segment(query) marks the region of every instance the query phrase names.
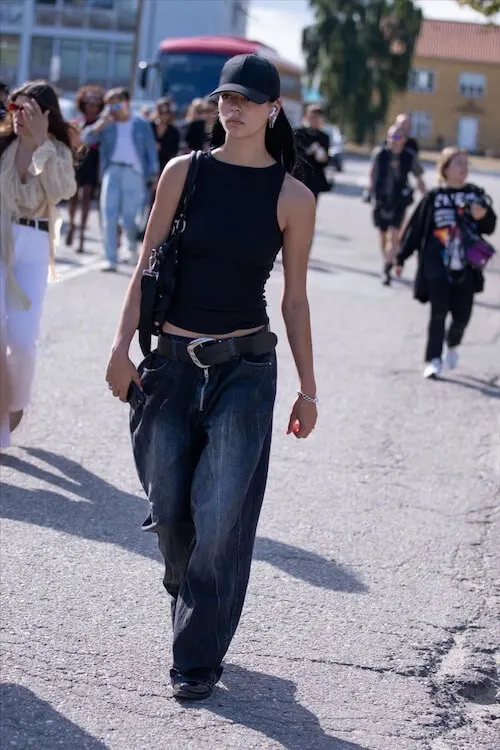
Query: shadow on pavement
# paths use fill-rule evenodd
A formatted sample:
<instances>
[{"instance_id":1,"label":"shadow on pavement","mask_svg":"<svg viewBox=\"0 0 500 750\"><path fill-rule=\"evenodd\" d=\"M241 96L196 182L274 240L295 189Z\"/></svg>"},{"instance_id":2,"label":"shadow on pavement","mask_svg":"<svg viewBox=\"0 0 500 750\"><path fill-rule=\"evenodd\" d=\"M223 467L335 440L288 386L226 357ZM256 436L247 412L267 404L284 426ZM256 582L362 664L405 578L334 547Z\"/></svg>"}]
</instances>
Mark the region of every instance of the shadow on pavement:
<instances>
[{"instance_id":1,"label":"shadow on pavement","mask_svg":"<svg viewBox=\"0 0 500 750\"><path fill-rule=\"evenodd\" d=\"M254 558L260 561L264 561L280 569L293 577L304 581L314 586L331 590L349 593L364 593L369 589L351 572L347 570L333 560L327 560L313 552L305 550L274 540L262 537L256 539Z\"/></svg>"},{"instance_id":2,"label":"shadow on pavement","mask_svg":"<svg viewBox=\"0 0 500 750\"><path fill-rule=\"evenodd\" d=\"M492 381L482 380L482 379L470 376L465 376L461 378L442 375L437 382L456 385L467 389L477 391L487 397L500 399L500 386L496 385L495 381L497 378Z\"/></svg>"},{"instance_id":3,"label":"shadow on pavement","mask_svg":"<svg viewBox=\"0 0 500 750\"><path fill-rule=\"evenodd\" d=\"M362 197L365 187L356 183L347 182L341 181L336 181L335 186L332 192L336 195L339 195L350 198L355 198L359 199Z\"/></svg>"},{"instance_id":4,"label":"shadow on pavement","mask_svg":"<svg viewBox=\"0 0 500 750\"><path fill-rule=\"evenodd\" d=\"M38 750L55 750L55 748L65 748L73 750L108 750L108 746L101 741L93 737L59 713L47 702L39 698L30 690L19 685L4 682L0 687L0 746L23 748L32 747Z\"/></svg>"},{"instance_id":5,"label":"shadow on pavement","mask_svg":"<svg viewBox=\"0 0 500 750\"><path fill-rule=\"evenodd\" d=\"M332 263L311 258L308 264L308 269L322 273L335 275L339 272L344 272L362 275L379 280L381 277L381 272L344 264ZM485 302L475 299L474 306L489 310L500 311L500 304ZM393 284L413 287L413 280L405 277L397 279L393 279Z\"/></svg>"},{"instance_id":6,"label":"shadow on pavement","mask_svg":"<svg viewBox=\"0 0 500 750\"><path fill-rule=\"evenodd\" d=\"M56 488L82 498L85 502L75 501L56 491L45 489L36 489L29 491L24 488L2 482L0 496L0 513L2 517L38 525L91 540L115 544L137 554L156 560L160 560L154 539L140 531L140 526L147 513L146 504L137 496L120 490L71 459L40 448L24 448L27 454L57 470L58 474L13 455L2 454L1 465L31 476ZM352 572L348 572L335 562L303 549L269 539L262 539L257 541L255 558L266 561L295 577L313 585L335 591L358 593L367 590Z\"/></svg>"},{"instance_id":7,"label":"shadow on pavement","mask_svg":"<svg viewBox=\"0 0 500 750\"><path fill-rule=\"evenodd\" d=\"M216 689L212 701L203 704L203 708L242 726L249 728L264 735L287 750L370 750L360 745L339 739L325 733L316 715L296 701L296 687L295 682L260 672L248 670L233 664L226 664L222 680L228 691Z\"/></svg>"},{"instance_id":8,"label":"shadow on pavement","mask_svg":"<svg viewBox=\"0 0 500 750\"><path fill-rule=\"evenodd\" d=\"M346 235L316 229L314 237L331 239L340 241L345 242L351 242L352 238Z\"/></svg>"},{"instance_id":9,"label":"shadow on pavement","mask_svg":"<svg viewBox=\"0 0 500 750\"><path fill-rule=\"evenodd\" d=\"M317 272L335 275L341 272L351 273L369 277L375 279L380 282L382 269L378 271L366 269L354 266L336 263L331 263L319 260L313 258L309 260L308 269ZM406 286L408 287L413 286L413 281L405 278L394 279L393 280L393 284Z\"/></svg>"}]
</instances>

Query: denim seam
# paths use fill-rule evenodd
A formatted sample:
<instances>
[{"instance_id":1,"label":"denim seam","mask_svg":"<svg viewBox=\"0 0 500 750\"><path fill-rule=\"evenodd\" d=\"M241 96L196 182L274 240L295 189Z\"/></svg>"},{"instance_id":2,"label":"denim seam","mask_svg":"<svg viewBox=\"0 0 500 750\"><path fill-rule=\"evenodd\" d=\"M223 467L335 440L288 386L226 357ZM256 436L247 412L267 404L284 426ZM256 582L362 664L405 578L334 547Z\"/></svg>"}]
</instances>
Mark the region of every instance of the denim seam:
<instances>
[{"instance_id":1,"label":"denim seam","mask_svg":"<svg viewBox=\"0 0 500 750\"><path fill-rule=\"evenodd\" d=\"M233 633L235 629L234 620L234 612L239 593L240 587L240 562L241 540L241 512L240 512L237 523L238 535L237 556L236 561L235 590L231 609L230 620L230 624L231 630Z\"/></svg>"}]
</instances>

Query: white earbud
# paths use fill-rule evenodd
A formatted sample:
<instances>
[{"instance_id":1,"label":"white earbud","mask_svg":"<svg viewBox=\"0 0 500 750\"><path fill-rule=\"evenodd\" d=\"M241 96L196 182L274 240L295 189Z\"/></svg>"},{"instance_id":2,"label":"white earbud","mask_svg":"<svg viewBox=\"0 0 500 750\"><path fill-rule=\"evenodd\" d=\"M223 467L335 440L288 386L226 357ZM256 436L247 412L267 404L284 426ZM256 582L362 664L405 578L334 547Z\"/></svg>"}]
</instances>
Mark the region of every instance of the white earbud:
<instances>
[{"instance_id":1,"label":"white earbud","mask_svg":"<svg viewBox=\"0 0 500 750\"><path fill-rule=\"evenodd\" d=\"M273 115L277 114L277 107L273 106L272 110L271 111L271 115Z\"/></svg>"}]
</instances>

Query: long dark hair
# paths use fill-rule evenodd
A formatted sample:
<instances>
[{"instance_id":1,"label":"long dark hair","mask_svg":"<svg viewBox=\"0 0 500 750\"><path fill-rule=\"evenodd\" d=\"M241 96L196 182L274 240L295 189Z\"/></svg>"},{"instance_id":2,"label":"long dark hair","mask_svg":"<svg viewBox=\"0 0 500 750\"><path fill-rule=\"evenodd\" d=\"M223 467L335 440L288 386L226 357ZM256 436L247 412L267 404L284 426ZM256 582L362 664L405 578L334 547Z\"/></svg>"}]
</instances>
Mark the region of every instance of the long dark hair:
<instances>
[{"instance_id":1,"label":"long dark hair","mask_svg":"<svg viewBox=\"0 0 500 750\"><path fill-rule=\"evenodd\" d=\"M14 101L21 95L36 101L43 112L49 111L49 119L48 128L49 134L70 148L72 148L70 136L72 127L63 117L56 92L50 84L43 80L28 82L13 92L9 97L9 101ZM6 149L17 137L13 130L12 116L10 112L0 125L0 158Z\"/></svg>"},{"instance_id":2,"label":"long dark hair","mask_svg":"<svg viewBox=\"0 0 500 750\"><path fill-rule=\"evenodd\" d=\"M284 109L280 109L275 121L274 127L267 126L265 136L265 146L267 151L277 163L281 164L290 175L294 170L296 163L296 153L294 133L291 125L283 110ZM224 144L226 138L226 134L218 115L212 129L211 142L211 147L216 148Z\"/></svg>"}]
</instances>

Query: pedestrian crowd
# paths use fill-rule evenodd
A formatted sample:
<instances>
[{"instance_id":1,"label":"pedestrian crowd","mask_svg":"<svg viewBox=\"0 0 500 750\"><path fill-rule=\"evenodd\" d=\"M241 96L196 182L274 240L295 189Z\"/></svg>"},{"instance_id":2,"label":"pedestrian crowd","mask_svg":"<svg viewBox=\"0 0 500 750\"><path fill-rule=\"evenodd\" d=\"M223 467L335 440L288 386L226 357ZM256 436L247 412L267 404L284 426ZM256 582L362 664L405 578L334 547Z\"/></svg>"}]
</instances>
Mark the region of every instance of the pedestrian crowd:
<instances>
[{"instance_id":1,"label":"pedestrian crowd","mask_svg":"<svg viewBox=\"0 0 500 750\"><path fill-rule=\"evenodd\" d=\"M172 600L173 658L170 675L174 696L182 701L208 698L222 673L222 662L238 624L246 593L257 524L266 486L277 380L275 347L277 342L267 315L264 288L278 253L282 251L284 278L282 313L298 382L285 432L306 439L316 426L318 404L306 279L318 197L330 188L326 174L329 146L321 107L308 107L303 125L295 134L281 105L279 73L271 61L256 55L238 55L224 65L218 86L207 99L193 101L182 130L176 125L174 102L162 97L148 117L133 114L127 89L86 86L77 93L78 121L65 123L53 88L46 82L27 83L1 102L3 117L0 129L0 223L2 282L0 291L1 445L6 447L29 402L36 362L36 344L48 272L59 230L56 205L69 200L68 244L73 244L78 210L82 211L76 252L84 252L85 226L94 195L98 191L107 271L116 271L120 226L125 234L133 270L108 361L106 378L111 394L130 405L130 429L137 472L150 504L142 530L155 534L165 565L163 583ZM482 237L494 230L496 218L489 198L481 188L468 182L468 155L459 148L445 148L438 163L439 186L429 191L423 181L417 143L410 136L410 119L402 114L372 156L367 197L373 201L373 221L380 234L386 286L415 251L419 254L415 296L431 305L425 377L439 376L445 339L447 366L457 366L457 350L472 312L474 295L484 287L483 268L494 250ZM145 359L136 367L130 358L129 348L138 328ZM408 175L412 174L423 197L405 228L406 213L414 198ZM142 210L148 217L139 253L137 217ZM151 334L159 337L151 351Z\"/></svg>"}]
</instances>

